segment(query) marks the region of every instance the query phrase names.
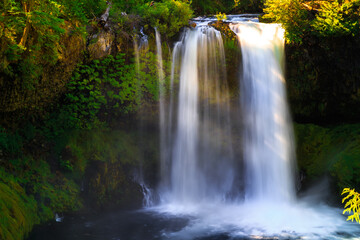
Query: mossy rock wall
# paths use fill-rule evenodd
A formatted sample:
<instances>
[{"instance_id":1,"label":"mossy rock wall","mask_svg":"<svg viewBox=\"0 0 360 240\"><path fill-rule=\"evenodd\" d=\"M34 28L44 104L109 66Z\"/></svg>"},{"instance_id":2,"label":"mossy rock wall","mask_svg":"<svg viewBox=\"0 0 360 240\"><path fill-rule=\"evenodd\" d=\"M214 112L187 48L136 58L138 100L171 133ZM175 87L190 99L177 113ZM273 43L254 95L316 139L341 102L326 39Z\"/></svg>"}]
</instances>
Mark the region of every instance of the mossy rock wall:
<instances>
[{"instance_id":1,"label":"mossy rock wall","mask_svg":"<svg viewBox=\"0 0 360 240\"><path fill-rule=\"evenodd\" d=\"M36 213L37 209L36 201L32 198L28 197L25 193L24 189L8 174L1 169L0 184L0 239L4 239L13 240L22 239L24 235L30 232L34 224L39 223L39 218Z\"/></svg>"},{"instance_id":2,"label":"mossy rock wall","mask_svg":"<svg viewBox=\"0 0 360 240\"><path fill-rule=\"evenodd\" d=\"M351 124L323 127L311 124L295 124L296 145L297 147L296 151L299 170L305 178L305 182L308 185L323 177L329 177L332 181L333 191L339 196L343 188L348 187L360 189L360 124Z\"/></svg>"},{"instance_id":3,"label":"mossy rock wall","mask_svg":"<svg viewBox=\"0 0 360 240\"><path fill-rule=\"evenodd\" d=\"M26 159L12 160L13 165L19 163L17 172L11 173L7 172L4 168L0 167L0 239L13 240L20 240L27 236L34 225L53 219L56 213L67 212L77 210L81 205L81 200L78 194L78 187L71 181L65 178L61 175L51 174L49 170L49 166L43 161L38 161ZM30 160L34 166L30 166ZM23 164L24 162L29 164Z\"/></svg>"}]
</instances>

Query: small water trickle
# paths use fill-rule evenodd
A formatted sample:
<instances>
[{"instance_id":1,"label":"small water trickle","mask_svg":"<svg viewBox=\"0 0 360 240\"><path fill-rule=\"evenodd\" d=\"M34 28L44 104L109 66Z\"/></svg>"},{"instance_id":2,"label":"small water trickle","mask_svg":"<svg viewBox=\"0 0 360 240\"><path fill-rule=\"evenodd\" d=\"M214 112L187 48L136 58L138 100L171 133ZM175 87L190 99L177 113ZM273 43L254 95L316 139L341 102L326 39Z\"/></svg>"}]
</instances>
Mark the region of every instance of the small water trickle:
<instances>
[{"instance_id":1,"label":"small water trickle","mask_svg":"<svg viewBox=\"0 0 360 240\"><path fill-rule=\"evenodd\" d=\"M160 140L160 149L161 175L163 178L166 174L166 171L164 167L166 164L166 160L168 153L169 148L167 142L166 130L167 128L166 116L167 114L165 111L165 78L163 66L162 47L161 41L161 37L160 33L156 27L155 30L156 49L157 57L157 71L158 75L159 97L159 118Z\"/></svg>"}]
</instances>

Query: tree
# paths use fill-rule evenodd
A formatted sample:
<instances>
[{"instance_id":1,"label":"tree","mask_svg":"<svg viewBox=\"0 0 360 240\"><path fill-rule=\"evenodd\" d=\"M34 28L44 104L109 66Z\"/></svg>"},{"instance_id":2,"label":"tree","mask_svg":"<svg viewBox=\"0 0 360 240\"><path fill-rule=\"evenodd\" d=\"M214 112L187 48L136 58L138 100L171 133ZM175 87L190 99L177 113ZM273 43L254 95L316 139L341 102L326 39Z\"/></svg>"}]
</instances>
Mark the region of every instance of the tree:
<instances>
[{"instance_id":1,"label":"tree","mask_svg":"<svg viewBox=\"0 0 360 240\"><path fill-rule=\"evenodd\" d=\"M264 14L263 18L274 22L281 23L286 30L285 35L287 42L301 43L304 36L310 29L310 23L309 18L310 18L308 10L303 6L304 0L269 0L265 2Z\"/></svg>"}]
</instances>

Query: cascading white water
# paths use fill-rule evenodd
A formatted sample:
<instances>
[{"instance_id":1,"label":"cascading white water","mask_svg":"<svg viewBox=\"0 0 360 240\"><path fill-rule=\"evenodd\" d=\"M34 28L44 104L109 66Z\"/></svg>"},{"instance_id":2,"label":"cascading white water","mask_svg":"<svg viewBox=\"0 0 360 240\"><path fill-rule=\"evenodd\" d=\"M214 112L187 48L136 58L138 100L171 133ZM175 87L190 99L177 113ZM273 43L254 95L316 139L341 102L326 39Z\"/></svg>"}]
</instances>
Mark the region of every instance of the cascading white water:
<instances>
[{"instance_id":1,"label":"cascading white water","mask_svg":"<svg viewBox=\"0 0 360 240\"><path fill-rule=\"evenodd\" d=\"M283 201L287 202L295 198L294 188L293 165L294 158L292 132L285 92L285 81L282 68L284 41L284 31L278 24L265 24L259 23L245 22L243 23L231 24L230 28L237 34L241 47L243 67L243 74L241 84L241 102L243 113L245 130L243 143L245 164L246 168L246 184L245 192L247 200Z\"/></svg>"},{"instance_id":2,"label":"cascading white water","mask_svg":"<svg viewBox=\"0 0 360 240\"><path fill-rule=\"evenodd\" d=\"M231 29L237 34L241 48L243 73L240 78L240 104L234 104L233 108L242 110L243 124L230 121L229 95L226 83L225 59L221 34L203 22L194 29L187 29L180 42L176 44L173 52L172 89L177 89L176 84L179 80L178 104L170 104L162 109L167 113L171 113L165 126L160 126L168 138L166 142L167 151L163 163L163 171L171 174L162 178L162 187L159 191L161 203L154 211L178 216L191 215L189 222L181 230L162 232L163 239L270 239L343 239L342 234L349 234L349 240L360 234L353 225L346 223L339 210L322 204L296 200L294 188L294 152L291 126L286 101L282 63L284 47L283 30L277 25L262 24L251 22L230 24ZM241 125L243 136L241 141L233 142L232 132ZM242 148L243 157L233 157L235 148ZM245 190L238 190L241 186L241 178L245 183ZM243 160L245 166L243 170L238 164ZM176 95L172 95L170 99L175 100ZM177 80L177 70L180 76Z\"/></svg>"},{"instance_id":3,"label":"cascading white water","mask_svg":"<svg viewBox=\"0 0 360 240\"><path fill-rule=\"evenodd\" d=\"M199 202L222 198L231 191L234 173L230 166L233 160L229 119L228 92L226 82L221 78L226 78L225 69L225 58L222 39L220 32L206 26L200 26L195 29L186 31L181 42L176 43L173 54L174 64L180 59L178 105L174 106L171 101L167 112L171 113L175 112L176 119L169 118L168 126L175 126L174 134L171 127L167 127L169 140L172 144L167 161L171 163L165 165L170 173L168 178L163 179L168 188L163 190L161 194L165 202L176 202L180 204L199 204ZM176 65L173 67L171 82L174 83ZM224 145L218 143L226 139L231 143Z\"/></svg>"},{"instance_id":4,"label":"cascading white water","mask_svg":"<svg viewBox=\"0 0 360 240\"><path fill-rule=\"evenodd\" d=\"M198 158L196 150L198 146L199 113L198 112L198 73L197 75L198 59L197 49L198 35L194 32L190 32L190 34L186 37L184 55L180 76L179 105L178 107L181 114L178 115L177 130L173 155L172 157L171 182L173 198L183 202L195 197L201 192L202 179L198 172L197 160Z\"/></svg>"}]
</instances>

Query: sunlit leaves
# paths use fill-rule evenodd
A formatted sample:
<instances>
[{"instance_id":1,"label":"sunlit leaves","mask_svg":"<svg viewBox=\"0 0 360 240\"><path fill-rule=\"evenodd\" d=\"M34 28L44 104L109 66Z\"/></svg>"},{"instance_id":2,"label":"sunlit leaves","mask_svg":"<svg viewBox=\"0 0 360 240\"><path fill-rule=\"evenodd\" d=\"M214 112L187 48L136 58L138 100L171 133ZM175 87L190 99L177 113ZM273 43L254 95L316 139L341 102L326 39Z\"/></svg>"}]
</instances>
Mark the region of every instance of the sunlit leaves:
<instances>
[{"instance_id":1,"label":"sunlit leaves","mask_svg":"<svg viewBox=\"0 0 360 240\"><path fill-rule=\"evenodd\" d=\"M219 13L216 14L216 17L218 21L222 20L226 20L227 18L226 14L224 13L219 12Z\"/></svg>"},{"instance_id":2,"label":"sunlit leaves","mask_svg":"<svg viewBox=\"0 0 360 240\"><path fill-rule=\"evenodd\" d=\"M152 5L145 4L139 8L138 12L144 19L147 22L153 27L157 27L161 34L165 34L170 37L174 35L179 31L181 27L188 25L188 21L192 16L192 11L188 3L176 0L165 0L162 2L157 2Z\"/></svg>"},{"instance_id":3,"label":"sunlit leaves","mask_svg":"<svg viewBox=\"0 0 360 240\"><path fill-rule=\"evenodd\" d=\"M125 64L124 54L118 54L116 57L110 56L101 60L95 60L89 65L82 65L76 70L68 86L69 92L66 96L67 103L65 109L67 113L74 121L73 128L93 128L98 127L97 124L102 124L104 117L110 114L114 116L124 113L127 113L135 110L136 101L135 96L136 89L134 88L136 79L135 76L135 68L133 64Z\"/></svg>"},{"instance_id":4,"label":"sunlit leaves","mask_svg":"<svg viewBox=\"0 0 360 240\"><path fill-rule=\"evenodd\" d=\"M349 220L354 221L354 220L359 223L360 223L360 217L359 219L360 209L360 194L353 189L348 188L344 188L342 192L342 195L347 195L342 199L342 203L346 202L344 207L345 209L343 212L343 214L349 214L349 215L347 219L349 222Z\"/></svg>"},{"instance_id":5,"label":"sunlit leaves","mask_svg":"<svg viewBox=\"0 0 360 240\"><path fill-rule=\"evenodd\" d=\"M312 34L320 36L327 36L334 37L338 36L351 35L355 36L360 34L360 0L336 1L317 1L315 5L318 7L309 6L310 1L302 0L268 0L265 5L264 14L265 12L264 19L268 19L282 24L286 30L286 42L301 43L306 34Z\"/></svg>"},{"instance_id":6,"label":"sunlit leaves","mask_svg":"<svg viewBox=\"0 0 360 240\"><path fill-rule=\"evenodd\" d=\"M360 0L353 0L351 1L347 1L341 4L336 1L327 2L329 1L324 1L321 6L321 9L312 24L313 28L320 34L326 36L356 35L360 33L360 24L359 26L360 17L359 13L360 9Z\"/></svg>"},{"instance_id":7,"label":"sunlit leaves","mask_svg":"<svg viewBox=\"0 0 360 240\"><path fill-rule=\"evenodd\" d=\"M310 25L309 18L309 14L305 8L304 10L302 3L305 1L301 0L269 0L265 2L264 14L263 18L268 19L275 22L281 23L286 30L285 35L287 42L301 43L305 33L309 31Z\"/></svg>"}]
</instances>

